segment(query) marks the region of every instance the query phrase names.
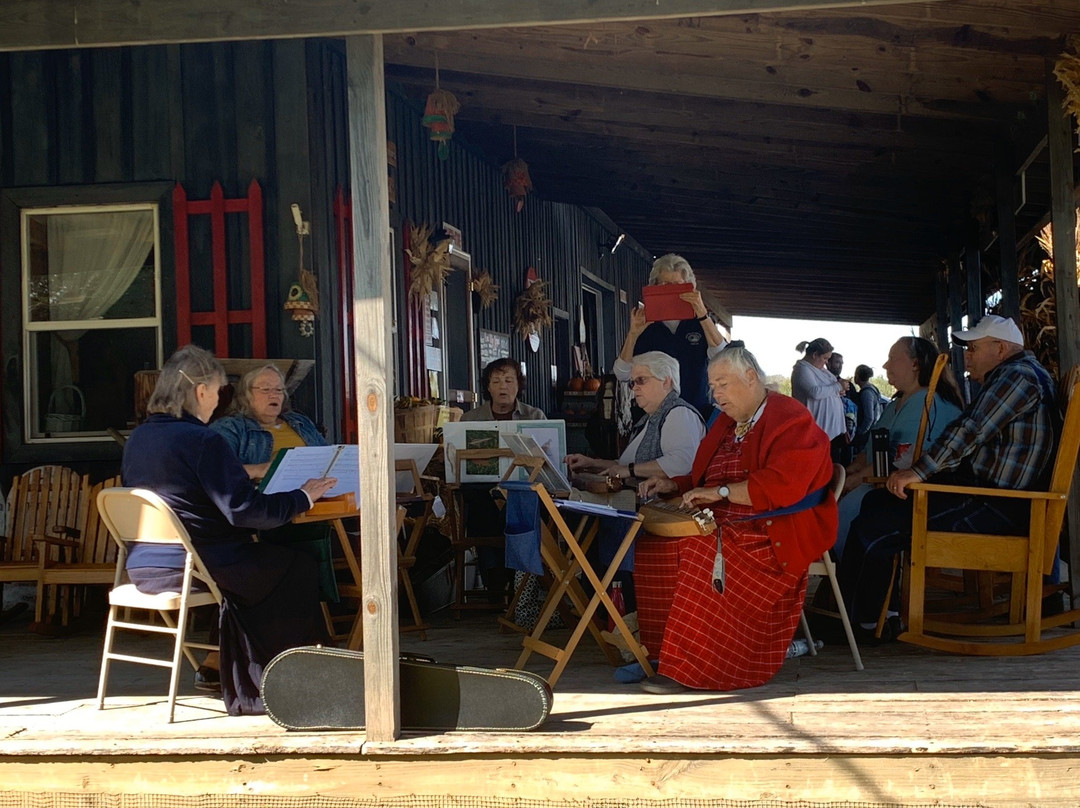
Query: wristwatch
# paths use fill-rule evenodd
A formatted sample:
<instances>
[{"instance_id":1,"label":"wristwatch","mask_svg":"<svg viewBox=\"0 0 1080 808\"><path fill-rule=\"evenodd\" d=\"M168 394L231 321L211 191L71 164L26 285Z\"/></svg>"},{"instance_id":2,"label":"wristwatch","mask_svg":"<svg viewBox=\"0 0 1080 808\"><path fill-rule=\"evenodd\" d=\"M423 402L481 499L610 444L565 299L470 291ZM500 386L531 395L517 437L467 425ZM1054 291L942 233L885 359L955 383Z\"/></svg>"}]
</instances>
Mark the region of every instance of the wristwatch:
<instances>
[{"instance_id":1,"label":"wristwatch","mask_svg":"<svg viewBox=\"0 0 1080 808\"><path fill-rule=\"evenodd\" d=\"M720 497L724 499L728 499L730 495L730 490L727 485L723 485L716 488L717 493Z\"/></svg>"},{"instance_id":2,"label":"wristwatch","mask_svg":"<svg viewBox=\"0 0 1080 808\"><path fill-rule=\"evenodd\" d=\"M635 463L631 461L628 465L628 477L630 478L635 477Z\"/></svg>"}]
</instances>

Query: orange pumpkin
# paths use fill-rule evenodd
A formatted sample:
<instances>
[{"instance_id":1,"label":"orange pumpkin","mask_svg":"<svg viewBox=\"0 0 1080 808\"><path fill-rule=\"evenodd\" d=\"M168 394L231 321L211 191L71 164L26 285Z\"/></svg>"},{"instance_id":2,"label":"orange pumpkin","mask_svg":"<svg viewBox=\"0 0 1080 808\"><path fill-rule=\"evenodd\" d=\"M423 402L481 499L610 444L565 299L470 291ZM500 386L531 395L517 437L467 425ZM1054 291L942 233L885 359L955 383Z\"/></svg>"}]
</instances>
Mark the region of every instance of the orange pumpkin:
<instances>
[{"instance_id":1,"label":"orange pumpkin","mask_svg":"<svg viewBox=\"0 0 1080 808\"><path fill-rule=\"evenodd\" d=\"M595 392L599 390L601 385L601 380L597 377L592 377L584 381L584 390L590 392Z\"/></svg>"},{"instance_id":2,"label":"orange pumpkin","mask_svg":"<svg viewBox=\"0 0 1080 808\"><path fill-rule=\"evenodd\" d=\"M576 392L581 392L584 388L584 380L579 376L574 376L568 383L567 388L569 391Z\"/></svg>"}]
</instances>

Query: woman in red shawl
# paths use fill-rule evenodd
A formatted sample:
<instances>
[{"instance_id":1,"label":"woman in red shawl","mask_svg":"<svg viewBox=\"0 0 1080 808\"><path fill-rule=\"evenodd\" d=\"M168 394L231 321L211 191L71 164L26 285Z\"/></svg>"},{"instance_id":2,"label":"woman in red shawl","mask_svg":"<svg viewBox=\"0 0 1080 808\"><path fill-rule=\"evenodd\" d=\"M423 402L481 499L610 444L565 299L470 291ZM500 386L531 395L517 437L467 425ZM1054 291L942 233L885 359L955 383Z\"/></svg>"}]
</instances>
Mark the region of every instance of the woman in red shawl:
<instances>
[{"instance_id":1,"label":"woman in red shawl","mask_svg":"<svg viewBox=\"0 0 1080 808\"><path fill-rule=\"evenodd\" d=\"M637 543L635 565L641 641L650 650L659 649L659 675L640 683L644 691L671 694L685 689L728 690L757 686L769 680L782 665L799 620L805 596L808 566L836 541L837 506L829 491L832 468L829 440L802 403L765 388L765 375L754 356L736 341L711 360L707 374L713 395L722 412L698 449L691 474L673 479L650 478L640 485L641 497L681 494L684 505L711 509L721 532L724 569L722 592L714 585L715 535L665 539L646 535Z\"/></svg>"}]
</instances>

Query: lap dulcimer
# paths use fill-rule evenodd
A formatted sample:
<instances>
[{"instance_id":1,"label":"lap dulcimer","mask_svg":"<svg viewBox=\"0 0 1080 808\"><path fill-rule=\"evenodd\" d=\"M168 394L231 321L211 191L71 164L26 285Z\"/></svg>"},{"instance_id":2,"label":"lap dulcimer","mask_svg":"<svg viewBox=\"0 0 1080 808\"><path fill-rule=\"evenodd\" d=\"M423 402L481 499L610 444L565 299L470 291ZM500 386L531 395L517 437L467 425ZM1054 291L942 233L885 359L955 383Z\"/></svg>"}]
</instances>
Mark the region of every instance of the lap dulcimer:
<instances>
[{"instance_id":1,"label":"lap dulcimer","mask_svg":"<svg viewBox=\"0 0 1080 808\"><path fill-rule=\"evenodd\" d=\"M639 512L643 519L642 531L659 537L671 537L701 535L711 535L717 528L711 511L701 510L683 505L680 497L667 500L651 500L640 505Z\"/></svg>"}]
</instances>

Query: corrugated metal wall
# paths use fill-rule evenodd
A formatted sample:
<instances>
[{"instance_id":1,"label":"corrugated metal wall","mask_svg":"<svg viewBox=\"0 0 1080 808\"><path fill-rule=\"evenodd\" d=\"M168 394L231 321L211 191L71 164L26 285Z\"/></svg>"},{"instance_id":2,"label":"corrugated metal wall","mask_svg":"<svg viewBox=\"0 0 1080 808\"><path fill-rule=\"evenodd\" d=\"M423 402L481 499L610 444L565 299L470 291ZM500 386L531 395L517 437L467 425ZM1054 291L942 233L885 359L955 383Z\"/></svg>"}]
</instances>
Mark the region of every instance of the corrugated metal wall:
<instances>
[{"instance_id":1,"label":"corrugated metal wall","mask_svg":"<svg viewBox=\"0 0 1080 808\"><path fill-rule=\"evenodd\" d=\"M545 201L542 187L529 196L521 213L515 213L498 167L467 145L459 134L451 141L449 159L442 161L422 124L420 107L390 87L387 110L389 137L397 146L397 203L394 220L427 223L437 227L446 222L462 230L464 250L471 255L473 268L487 270L500 288L497 303L478 312L478 327L511 334L511 356L527 363L530 403L552 412L555 406L550 367L557 362L554 327L543 332L540 350L534 354L513 328L513 303L524 287L527 268L535 267L540 278L550 283L549 292L554 307L568 314L576 334L584 270L614 287L616 333L607 336L616 354L624 336L628 314L626 306L619 303L618 290L626 290L628 300L635 301L648 274L651 259L633 249L621 249L613 256L601 253L601 245L610 243L615 234L579 206ZM450 319L458 333L451 334L453 349L461 349L463 323ZM564 384L570 367L559 368Z\"/></svg>"}]
</instances>

